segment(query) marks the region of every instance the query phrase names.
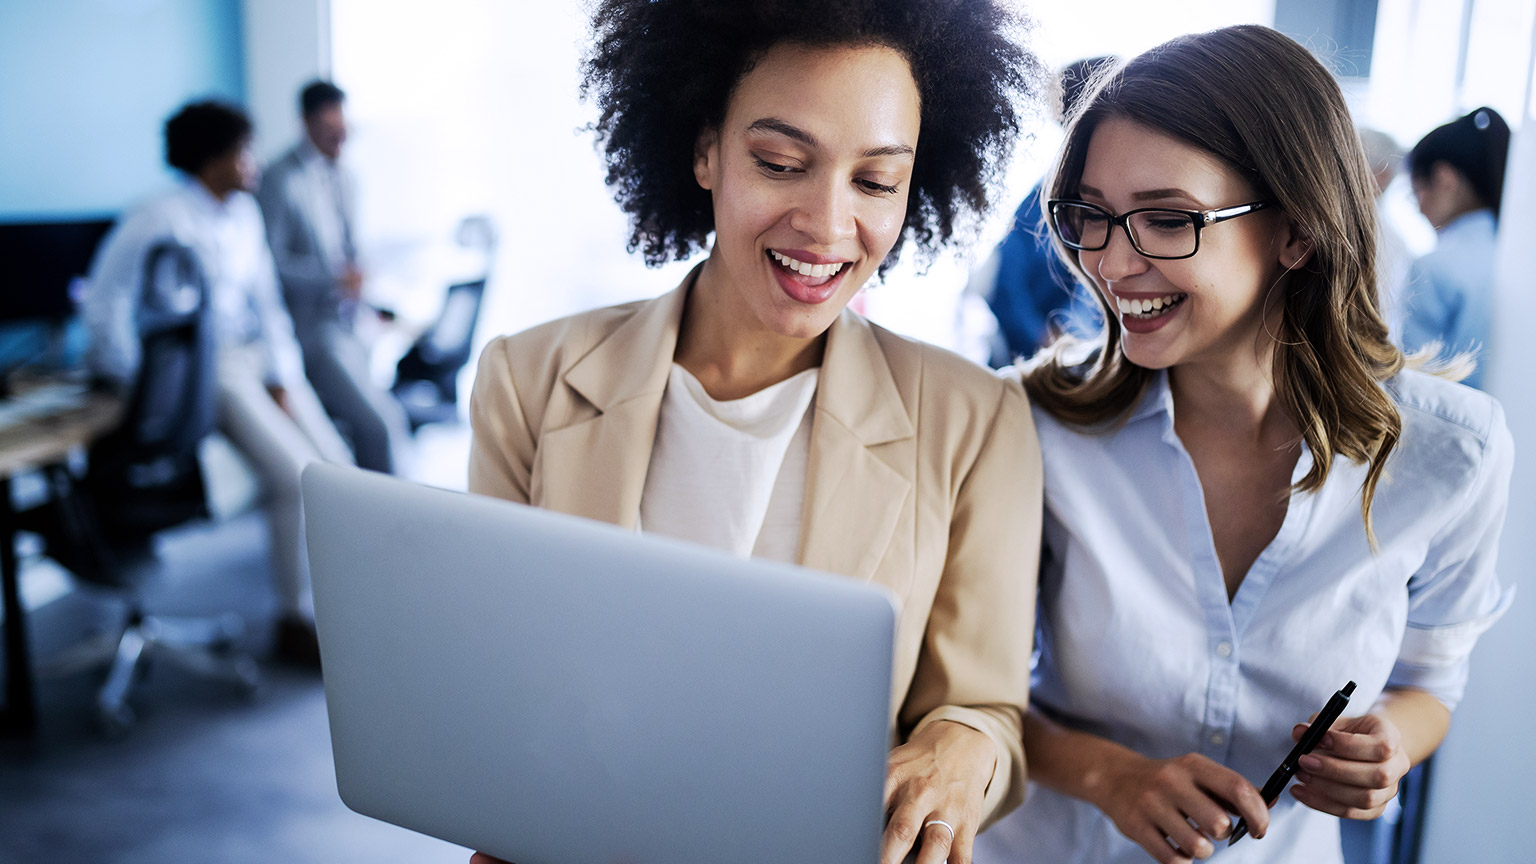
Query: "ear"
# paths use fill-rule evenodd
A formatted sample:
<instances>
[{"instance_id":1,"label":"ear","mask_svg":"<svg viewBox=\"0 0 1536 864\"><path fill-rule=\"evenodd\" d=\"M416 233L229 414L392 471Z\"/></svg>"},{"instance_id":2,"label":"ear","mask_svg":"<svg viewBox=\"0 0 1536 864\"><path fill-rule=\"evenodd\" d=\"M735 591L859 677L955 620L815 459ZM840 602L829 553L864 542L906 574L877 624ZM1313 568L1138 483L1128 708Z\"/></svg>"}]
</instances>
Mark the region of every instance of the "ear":
<instances>
[{"instance_id":1,"label":"ear","mask_svg":"<svg viewBox=\"0 0 1536 864\"><path fill-rule=\"evenodd\" d=\"M1293 270L1301 267L1309 261L1316 247L1313 241L1294 220L1287 219L1279 238L1278 259L1281 266L1287 270Z\"/></svg>"},{"instance_id":2,"label":"ear","mask_svg":"<svg viewBox=\"0 0 1536 864\"><path fill-rule=\"evenodd\" d=\"M712 190L720 162L719 141L718 131L712 128L707 128L701 131L695 143L693 165L695 179L699 186L706 190Z\"/></svg>"}]
</instances>

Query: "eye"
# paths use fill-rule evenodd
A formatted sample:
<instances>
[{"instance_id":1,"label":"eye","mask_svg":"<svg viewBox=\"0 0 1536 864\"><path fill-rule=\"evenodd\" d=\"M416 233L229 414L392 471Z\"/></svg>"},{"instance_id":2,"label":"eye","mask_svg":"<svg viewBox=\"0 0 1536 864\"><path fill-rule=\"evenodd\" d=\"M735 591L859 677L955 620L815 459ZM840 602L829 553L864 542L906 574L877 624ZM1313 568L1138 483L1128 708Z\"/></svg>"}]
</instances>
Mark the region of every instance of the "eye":
<instances>
[{"instance_id":1,"label":"eye","mask_svg":"<svg viewBox=\"0 0 1536 864\"><path fill-rule=\"evenodd\" d=\"M769 161L761 157L754 154L752 158L757 166L761 169L772 174L783 175L797 172L800 170L793 166Z\"/></svg>"},{"instance_id":2,"label":"eye","mask_svg":"<svg viewBox=\"0 0 1536 864\"><path fill-rule=\"evenodd\" d=\"M894 195L900 191L898 186L894 185L885 185L869 179L859 179L855 182L869 192L887 195Z\"/></svg>"},{"instance_id":3,"label":"eye","mask_svg":"<svg viewBox=\"0 0 1536 864\"><path fill-rule=\"evenodd\" d=\"M1192 223L1188 217L1181 214L1169 214L1163 215L1149 214L1144 223L1149 230L1166 233L1175 233L1189 229Z\"/></svg>"}]
</instances>

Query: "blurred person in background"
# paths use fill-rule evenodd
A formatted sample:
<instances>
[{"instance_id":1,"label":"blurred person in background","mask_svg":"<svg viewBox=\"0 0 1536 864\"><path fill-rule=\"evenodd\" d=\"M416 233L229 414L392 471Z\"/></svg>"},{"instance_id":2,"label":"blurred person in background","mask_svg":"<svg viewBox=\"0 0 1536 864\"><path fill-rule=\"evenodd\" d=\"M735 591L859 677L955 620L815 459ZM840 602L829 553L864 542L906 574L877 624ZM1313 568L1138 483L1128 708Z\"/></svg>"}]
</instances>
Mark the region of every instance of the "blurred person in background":
<instances>
[{"instance_id":1,"label":"blurred person in background","mask_svg":"<svg viewBox=\"0 0 1536 864\"><path fill-rule=\"evenodd\" d=\"M311 383L329 415L352 446L359 467L394 474L410 439L405 412L392 394L372 381L368 348L356 333L356 319L366 308L362 302L364 275L359 267L355 236L355 180L341 158L348 132L344 92L329 81L313 81L302 89L299 102L305 132L298 144L267 168L258 193L269 241Z\"/></svg>"},{"instance_id":2,"label":"blurred person in background","mask_svg":"<svg viewBox=\"0 0 1536 864\"><path fill-rule=\"evenodd\" d=\"M93 374L128 393L139 371L140 345L135 315L141 306L147 252L162 241L172 240L192 250L209 285L215 331L219 429L248 459L261 478L268 514L273 575L281 607L275 642L279 657L308 665L318 664L298 480L304 466L316 460L351 464L352 457L305 377L301 353L283 300L253 190L260 174L250 149L253 127L245 113L235 106L208 101L186 105L164 124L166 162L186 175L184 184L130 211L104 241L91 268L83 310L92 339L87 358Z\"/></svg>"},{"instance_id":3,"label":"blurred person in background","mask_svg":"<svg viewBox=\"0 0 1536 864\"><path fill-rule=\"evenodd\" d=\"M1022 357L1028 358L1064 330L1086 337L1102 325L1102 315L1090 295L1079 287L1051 241L1042 206L1042 182L1033 187L1015 213L1007 236L971 279L966 293L981 296L994 316L998 330L992 344L990 364L999 369ZM1053 106L1052 118L1063 126L1075 111L1083 95L1090 91L1098 75L1118 62L1112 55L1079 60L1060 70L1054 78L1058 99Z\"/></svg>"},{"instance_id":4,"label":"blurred person in background","mask_svg":"<svg viewBox=\"0 0 1536 864\"><path fill-rule=\"evenodd\" d=\"M1403 348L1410 354L1437 343L1455 352L1476 352L1485 348L1491 329L1497 223L1511 132L1503 117L1492 108L1482 107L1431 131L1414 146L1408 157L1409 172L1420 210L1437 232L1436 248L1413 263L1404 292ZM1481 369L1475 367L1463 382L1473 387L1481 387Z\"/></svg>"},{"instance_id":5,"label":"blurred person in background","mask_svg":"<svg viewBox=\"0 0 1536 864\"><path fill-rule=\"evenodd\" d=\"M1400 344L1403 324L1402 294L1413 258L1403 235L1388 218L1382 205L1384 196L1391 183L1399 176L1404 160L1404 151L1390 135L1377 129L1361 127L1359 131L1362 145L1375 184L1380 240L1378 251L1378 266L1381 313L1393 342Z\"/></svg>"}]
</instances>

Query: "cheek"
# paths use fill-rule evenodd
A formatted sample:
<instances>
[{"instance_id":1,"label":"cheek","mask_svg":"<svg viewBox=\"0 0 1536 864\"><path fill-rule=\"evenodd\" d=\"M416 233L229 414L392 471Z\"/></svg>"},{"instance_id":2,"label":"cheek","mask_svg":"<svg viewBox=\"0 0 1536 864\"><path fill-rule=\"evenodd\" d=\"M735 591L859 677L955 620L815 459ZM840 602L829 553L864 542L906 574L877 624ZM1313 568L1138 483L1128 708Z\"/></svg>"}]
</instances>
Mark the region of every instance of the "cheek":
<instances>
[{"instance_id":1,"label":"cheek","mask_svg":"<svg viewBox=\"0 0 1536 864\"><path fill-rule=\"evenodd\" d=\"M863 242L871 258L878 262L883 260L898 240L905 221L905 201L872 201L869 207L860 215L859 220L864 237Z\"/></svg>"},{"instance_id":2,"label":"cheek","mask_svg":"<svg viewBox=\"0 0 1536 864\"><path fill-rule=\"evenodd\" d=\"M717 241L725 245L753 241L756 236L777 222L787 211L773 190L760 183L725 178L711 194L714 206Z\"/></svg>"}]
</instances>

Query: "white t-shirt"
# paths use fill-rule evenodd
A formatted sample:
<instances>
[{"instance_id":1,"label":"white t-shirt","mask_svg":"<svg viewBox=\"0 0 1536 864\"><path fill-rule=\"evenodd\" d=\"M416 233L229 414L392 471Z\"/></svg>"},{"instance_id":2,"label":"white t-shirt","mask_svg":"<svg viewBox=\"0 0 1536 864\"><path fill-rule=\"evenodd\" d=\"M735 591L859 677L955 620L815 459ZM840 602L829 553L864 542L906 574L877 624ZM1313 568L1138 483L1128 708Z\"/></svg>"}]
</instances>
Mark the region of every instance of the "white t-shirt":
<instances>
[{"instance_id":1,"label":"white t-shirt","mask_svg":"<svg viewBox=\"0 0 1536 864\"><path fill-rule=\"evenodd\" d=\"M814 368L745 397L727 401L713 400L693 374L673 363L661 408L657 431L641 501L639 523L642 530L725 550L741 557L757 557L792 562L798 557L805 475L810 443L811 407L819 378Z\"/></svg>"}]
</instances>

